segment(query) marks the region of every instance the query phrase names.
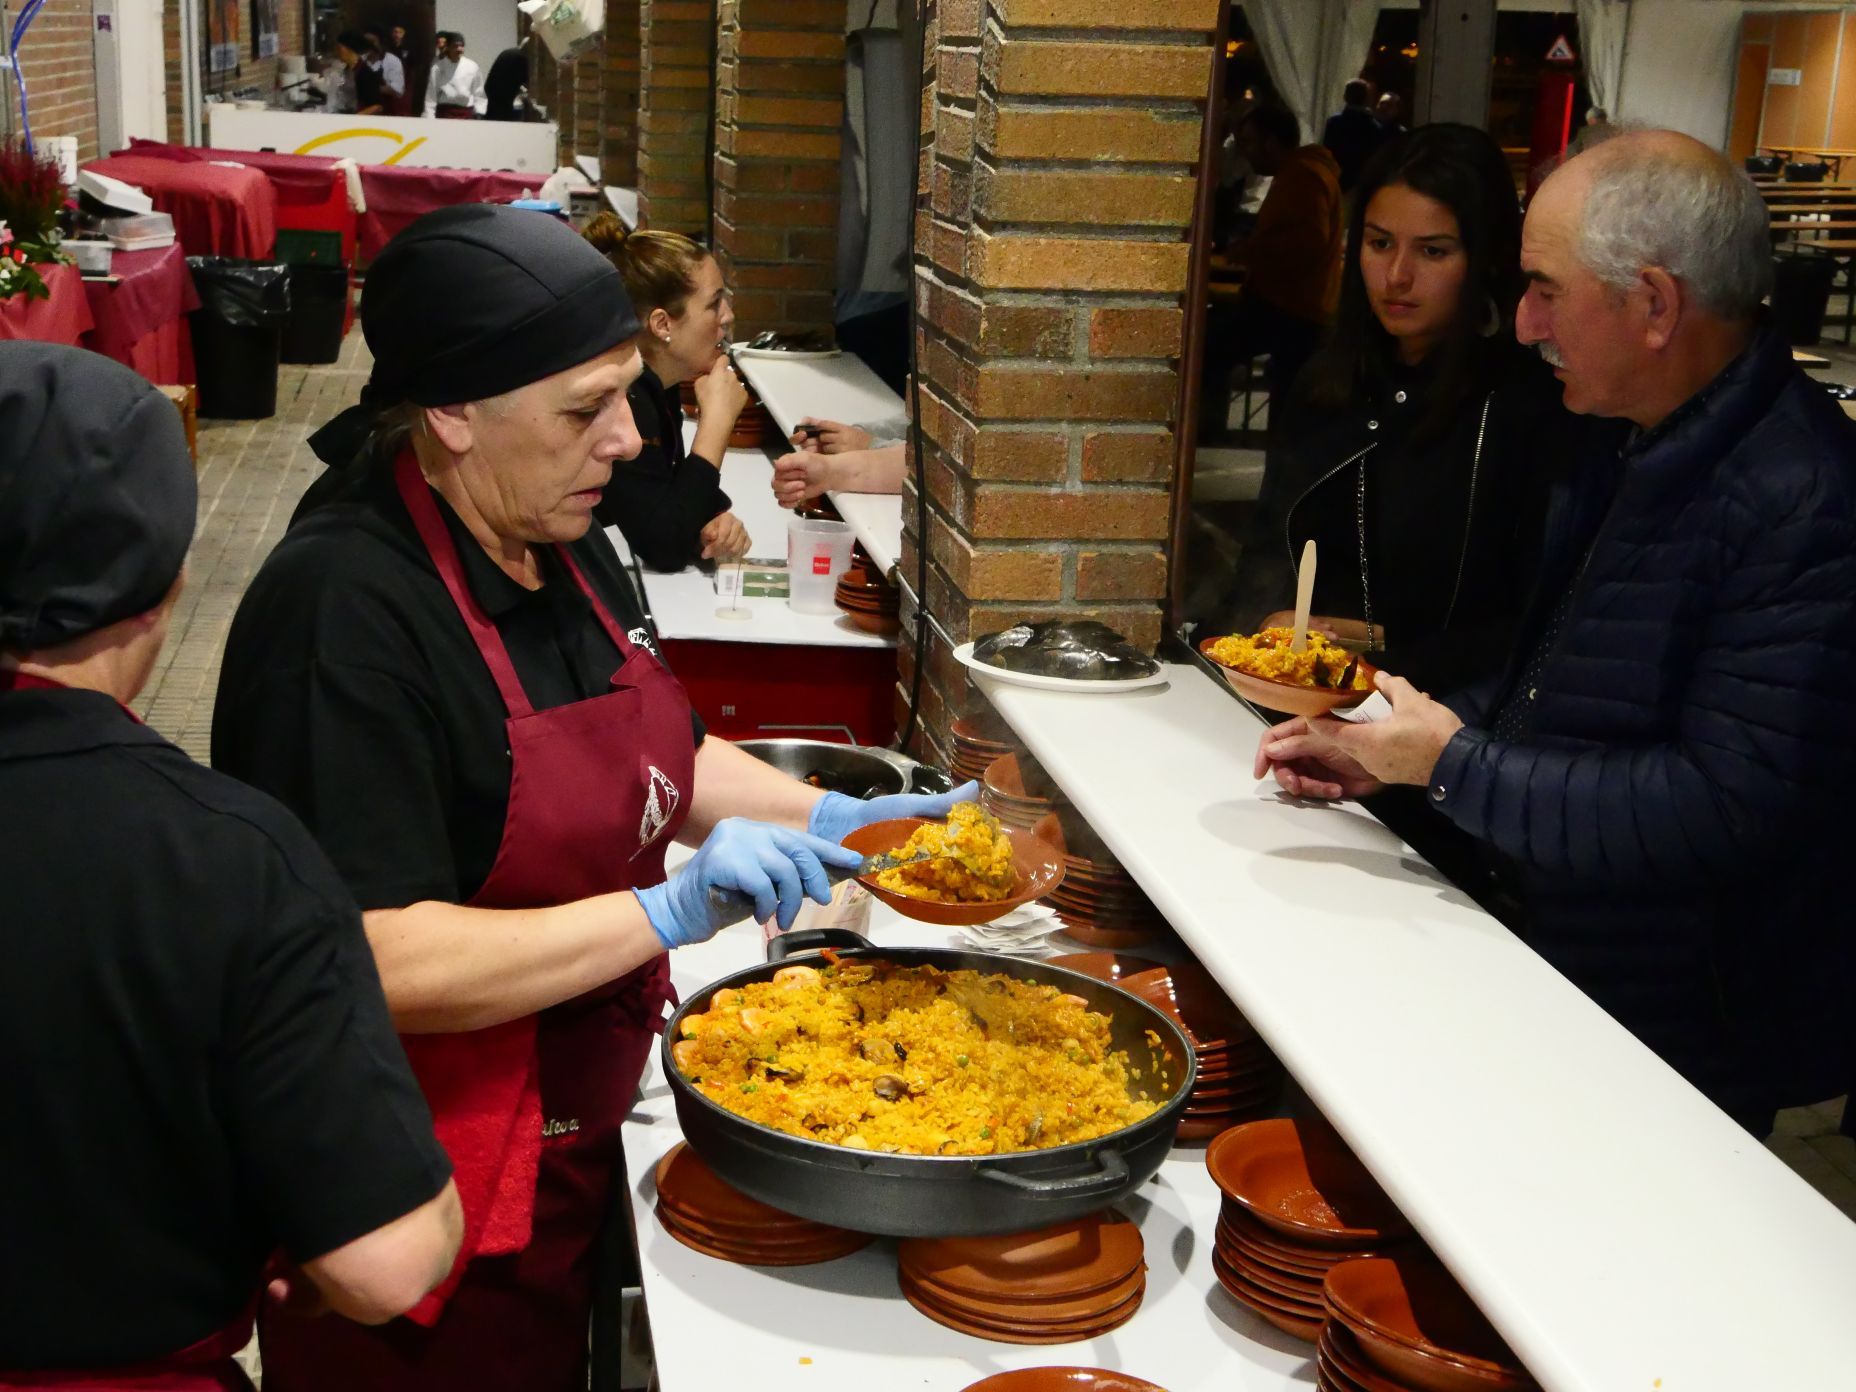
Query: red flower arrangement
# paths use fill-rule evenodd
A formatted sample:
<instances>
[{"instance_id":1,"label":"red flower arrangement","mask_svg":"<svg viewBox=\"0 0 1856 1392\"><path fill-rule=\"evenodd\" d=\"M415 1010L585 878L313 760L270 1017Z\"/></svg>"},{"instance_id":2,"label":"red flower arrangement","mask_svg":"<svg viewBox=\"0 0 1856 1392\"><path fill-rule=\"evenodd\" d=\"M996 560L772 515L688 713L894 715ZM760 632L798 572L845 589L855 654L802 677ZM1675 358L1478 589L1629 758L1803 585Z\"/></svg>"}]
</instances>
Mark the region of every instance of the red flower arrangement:
<instances>
[{"instance_id":1,"label":"red flower arrangement","mask_svg":"<svg viewBox=\"0 0 1856 1392\"><path fill-rule=\"evenodd\" d=\"M17 142L0 143L0 300L21 294L29 299L48 298L49 292L33 264L53 264L64 259L56 248L59 237L57 219L66 195L58 165L28 152Z\"/></svg>"}]
</instances>

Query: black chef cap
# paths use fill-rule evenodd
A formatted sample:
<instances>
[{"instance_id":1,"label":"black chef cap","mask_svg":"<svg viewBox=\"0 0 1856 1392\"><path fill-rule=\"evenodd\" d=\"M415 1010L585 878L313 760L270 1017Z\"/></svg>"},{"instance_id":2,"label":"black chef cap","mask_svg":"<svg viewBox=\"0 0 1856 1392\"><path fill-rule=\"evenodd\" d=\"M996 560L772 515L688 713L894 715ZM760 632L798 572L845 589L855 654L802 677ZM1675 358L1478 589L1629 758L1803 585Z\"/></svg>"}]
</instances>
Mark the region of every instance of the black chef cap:
<instances>
[{"instance_id":1,"label":"black chef cap","mask_svg":"<svg viewBox=\"0 0 1856 1392\"><path fill-rule=\"evenodd\" d=\"M55 646L155 607L167 593L181 569L196 524L197 486L180 416L172 403L130 368L85 350L34 342L0 342L0 648L28 651Z\"/></svg>"},{"instance_id":2,"label":"black chef cap","mask_svg":"<svg viewBox=\"0 0 1856 1392\"><path fill-rule=\"evenodd\" d=\"M345 465L353 458L378 412L403 402L436 407L496 396L581 364L636 336L641 327L618 270L568 225L542 212L474 203L446 208L424 215L394 237L367 273L362 310L363 331L375 363L360 405L327 424L310 443L329 464Z\"/></svg>"}]
</instances>

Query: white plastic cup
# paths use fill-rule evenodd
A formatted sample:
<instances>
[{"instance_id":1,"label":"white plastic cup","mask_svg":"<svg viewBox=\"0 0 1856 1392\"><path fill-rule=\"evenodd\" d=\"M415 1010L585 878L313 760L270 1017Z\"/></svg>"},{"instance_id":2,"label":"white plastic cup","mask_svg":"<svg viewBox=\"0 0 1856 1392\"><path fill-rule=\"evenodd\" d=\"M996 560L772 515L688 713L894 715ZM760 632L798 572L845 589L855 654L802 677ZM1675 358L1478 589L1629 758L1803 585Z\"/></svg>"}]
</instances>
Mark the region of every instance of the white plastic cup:
<instances>
[{"instance_id":1,"label":"white plastic cup","mask_svg":"<svg viewBox=\"0 0 1856 1392\"><path fill-rule=\"evenodd\" d=\"M840 577L848 570L854 538L851 527L846 523L794 517L788 525L789 606L797 613L828 614L835 612L835 588Z\"/></svg>"}]
</instances>

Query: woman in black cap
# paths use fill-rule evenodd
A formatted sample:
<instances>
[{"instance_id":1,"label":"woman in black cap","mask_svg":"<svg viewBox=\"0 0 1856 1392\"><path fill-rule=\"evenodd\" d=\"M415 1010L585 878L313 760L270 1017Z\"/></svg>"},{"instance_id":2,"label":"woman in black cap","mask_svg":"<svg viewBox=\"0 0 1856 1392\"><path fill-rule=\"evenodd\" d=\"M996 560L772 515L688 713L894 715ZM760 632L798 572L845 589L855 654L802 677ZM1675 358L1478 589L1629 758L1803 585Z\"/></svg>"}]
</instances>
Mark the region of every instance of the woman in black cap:
<instances>
[{"instance_id":1,"label":"woman in black cap","mask_svg":"<svg viewBox=\"0 0 1856 1392\"><path fill-rule=\"evenodd\" d=\"M277 1316L262 1327L267 1392L521 1388L528 1392L584 1392L592 1245L618 1161L618 1133L670 994L664 949L704 939L735 917L712 891L733 891L788 926L804 895L827 898L826 868L858 863L838 840L868 820L944 813L953 797L852 800L790 779L705 731L653 649L640 606L592 513L616 465L640 447L625 392L640 373L636 319L618 272L562 222L519 210L475 205L432 212L399 235L372 267L362 321L375 364L362 404L316 436L317 451L332 464L249 589L229 636L215 714L214 763L276 793L308 821L362 903L387 997L458 1173L467 1230L458 1268L410 1317L372 1331ZM663 852L672 837L701 847L668 881Z\"/></svg>"},{"instance_id":2,"label":"woman in black cap","mask_svg":"<svg viewBox=\"0 0 1856 1392\"><path fill-rule=\"evenodd\" d=\"M27 342L0 344L0 886L0 1056L7 1068L0 1101L0 1387L248 1389L232 1357L247 1341L266 1262L281 1249L280 1290L360 1320L386 1321L412 1305L448 1271L462 1232L456 1188L392 1026L354 901L304 829L271 799L198 765L128 711L161 650L195 521L196 485L179 419L169 402L129 369L85 351Z\"/></svg>"}]
</instances>

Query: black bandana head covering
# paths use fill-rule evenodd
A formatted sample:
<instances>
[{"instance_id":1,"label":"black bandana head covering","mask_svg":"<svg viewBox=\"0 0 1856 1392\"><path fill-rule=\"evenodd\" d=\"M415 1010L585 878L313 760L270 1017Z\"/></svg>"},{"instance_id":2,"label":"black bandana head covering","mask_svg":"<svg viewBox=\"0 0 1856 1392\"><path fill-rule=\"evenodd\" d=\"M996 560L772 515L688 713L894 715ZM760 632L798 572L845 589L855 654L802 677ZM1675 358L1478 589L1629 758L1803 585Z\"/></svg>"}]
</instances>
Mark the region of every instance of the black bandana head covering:
<instances>
[{"instance_id":1,"label":"black bandana head covering","mask_svg":"<svg viewBox=\"0 0 1856 1392\"><path fill-rule=\"evenodd\" d=\"M154 608L165 597L181 569L196 524L197 486L180 415L170 401L130 368L93 353L63 346L21 341L0 343L0 648L29 651L53 647Z\"/></svg>"},{"instance_id":2,"label":"black bandana head covering","mask_svg":"<svg viewBox=\"0 0 1856 1392\"><path fill-rule=\"evenodd\" d=\"M367 272L361 322L375 364L359 405L331 421L310 440L319 458L342 467L353 459L379 411L403 402L436 407L496 396L587 362L635 336L641 327L618 270L568 225L544 213L495 205L452 206L424 215L395 236Z\"/></svg>"}]
</instances>

